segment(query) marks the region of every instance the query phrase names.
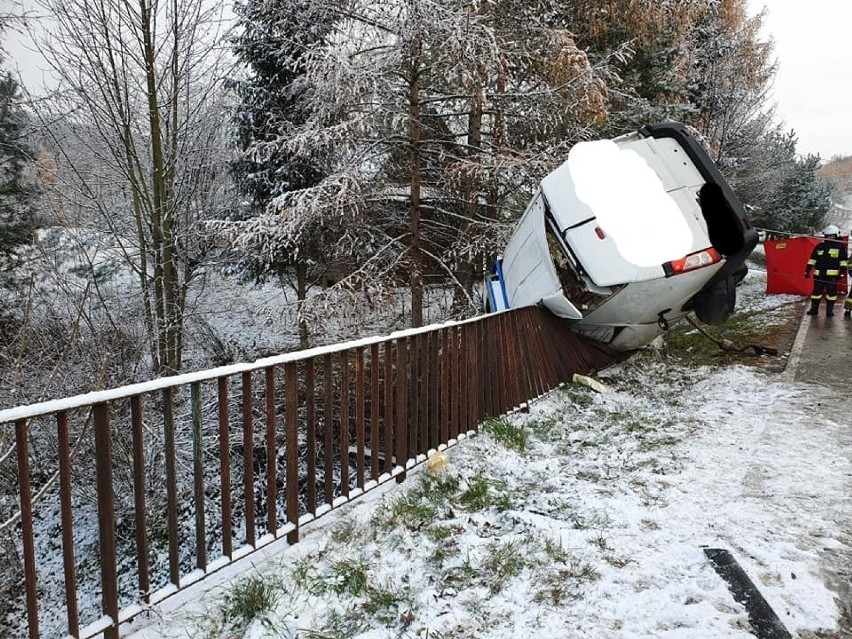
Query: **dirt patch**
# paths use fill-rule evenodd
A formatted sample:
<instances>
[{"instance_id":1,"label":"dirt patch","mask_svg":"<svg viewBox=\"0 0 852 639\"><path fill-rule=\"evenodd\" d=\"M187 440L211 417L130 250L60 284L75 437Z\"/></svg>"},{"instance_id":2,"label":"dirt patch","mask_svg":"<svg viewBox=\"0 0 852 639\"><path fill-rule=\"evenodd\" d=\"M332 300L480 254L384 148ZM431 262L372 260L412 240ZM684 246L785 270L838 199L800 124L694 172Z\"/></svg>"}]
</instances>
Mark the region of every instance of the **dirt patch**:
<instances>
[{"instance_id":1,"label":"dirt patch","mask_svg":"<svg viewBox=\"0 0 852 639\"><path fill-rule=\"evenodd\" d=\"M754 345L773 350L778 354L756 354L750 349L738 352L723 349L687 322L679 322L664 336L664 352L666 356L690 365L727 365L736 364L758 367L771 372L780 372L784 370L797 335L805 302L797 301L777 306L767 310L736 314L722 327L701 327L717 340L725 340L739 348Z\"/></svg>"}]
</instances>

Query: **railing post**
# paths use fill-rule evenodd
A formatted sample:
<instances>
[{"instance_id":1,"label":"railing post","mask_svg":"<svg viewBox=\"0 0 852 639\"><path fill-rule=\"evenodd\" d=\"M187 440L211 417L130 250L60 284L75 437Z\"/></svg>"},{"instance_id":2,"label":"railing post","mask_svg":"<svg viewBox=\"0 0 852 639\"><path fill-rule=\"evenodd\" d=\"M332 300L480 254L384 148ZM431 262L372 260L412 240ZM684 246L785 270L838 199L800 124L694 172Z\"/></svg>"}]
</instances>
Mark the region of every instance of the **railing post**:
<instances>
[{"instance_id":1,"label":"railing post","mask_svg":"<svg viewBox=\"0 0 852 639\"><path fill-rule=\"evenodd\" d=\"M299 473L298 400L298 369L295 361L285 364L285 430L286 452L286 507L288 520L294 527L287 535L287 543L294 544L299 541Z\"/></svg>"},{"instance_id":2,"label":"railing post","mask_svg":"<svg viewBox=\"0 0 852 639\"><path fill-rule=\"evenodd\" d=\"M254 452L252 376L250 372L244 372L241 380L242 394L243 434L243 461L244 467L243 472L245 520L246 532L246 544L256 546L255 515L254 479Z\"/></svg>"},{"instance_id":3,"label":"railing post","mask_svg":"<svg viewBox=\"0 0 852 639\"><path fill-rule=\"evenodd\" d=\"M112 623L104 632L105 639L118 639L118 593L115 538L115 520L112 463L112 447L109 414L109 406L103 403L93 405L96 464L96 478L98 505L99 537L102 589L103 613L112 619Z\"/></svg>"},{"instance_id":4,"label":"railing post","mask_svg":"<svg viewBox=\"0 0 852 639\"><path fill-rule=\"evenodd\" d=\"M410 338L402 338L395 341L396 347L396 373L395 380L397 407L395 427L396 465L403 470L397 476L397 482L403 482L406 476L406 462L408 458L407 450L408 444L407 440L408 436L408 378L407 357Z\"/></svg>"},{"instance_id":5,"label":"railing post","mask_svg":"<svg viewBox=\"0 0 852 639\"><path fill-rule=\"evenodd\" d=\"M366 443L366 429L365 425L366 415L366 396L364 348L357 348L355 355L355 371L356 375L355 388L355 413L356 463L356 484L358 488L363 489L365 485L366 465L365 453Z\"/></svg>"},{"instance_id":6,"label":"railing post","mask_svg":"<svg viewBox=\"0 0 852 639\"><path fill-rule=\"evenodd\" d=\"M379 426L380 405L379 400L379 370L380 366L379 353L379 346L377 342L376 344L371 345L370 358L370 451L370 478L374 480L378 479L380 473L379 468L379 455L380 449Z\"/></svg>"},{"instance_id":7,"label":"railing post","mask_svg":"<svg viewBox=\"0 0 852 639\"><path fill-rule=\"evenodd\" d=\"M206 536L205 523L205 499L203 457L201 398L200 383L196 382L190 385L192 425L193 459L194 492L195 512L196 568L206 572L207 564Z\"/></svg>"},{"instance_id":8,"label":"railing post","mask_svg":"<svg viewBox=\"0 0 852 639\"><path fill-rule=\"evenodd\" d=\"M277 455L275 367L270 365L265 370L266 416L266 453L267 509L267 528L269 533L277 538Z\"/></svg>"},{"instance_id":9,"label":"railing post","mask_svg":"<svg viewBox=\"0 0 852 639\"><path fill-rule=\"evenodd\" d=\"M324 429L324 492L326 504L331 505L334 500L333 470L334 464L334 450L335 436L334 432L333 377L332 354L326 353L323 359Z\"/></svg>"},{"instance_id":10,"label":"railing post","mask_svg":"<svg viewBox=\"0 0 852 639\"><path fill-rule=\"evenodd\" d=\"M393 469L394 445L393 429L395 423L394 419L393 382L393 342L387 341L384 345L383 351L384 375L384 384L383 388L384 398L384 457L383 472L390 473Z\"/></svg>"},{"instance_id":11,"label":"railing post","mask_svg":"<svg viewBox=\"0 0 852 639\"><path fill-rule=\"evenodd\" d=\"M164 437L166 469L167 512L169 545L169 564L170 582L179 588L180 582L179 553L179 530L177 508L177 483L175 439L175 430L173 410L173 388L168 387L163 389L162 398L163 403Z\"/></svg>"},{"instance_id":12,"label":"railing post","mask_svg":"<svg viewBox=\"0 0 852 639\"><path fill-rule=\"evenodd\" d=\"M350 387L348 351L344 350L339 353L341 377L340 398L341 405L340 416L340 462L341 492L343 496L349 497L350 470L349 459L349 413Z\"/></svg>"},{"instance_id":13,"label":"railing post","mask_svg":"<svg viewBox=\"0 0 852 639\"><path fill-rule=\"evenodd\" d=\"M71 456L69 438L68 416L66 410L57 414L59 467L60 473L60 496L63 556L68 630L71 636L79 639L79 618L77 601L75 560L73 530L72 500L71 487Z\"/></svg>"},{"instance_id":14,"label":"railing post","mask_svg":"<svg viewBox=\"0 0 852 639\"><path fill-rule=\"evenodd\" d=\"M232 542L232 517L231 484L230 434L229 417L229 378L220 376L217 381L218 420L219 455L222 525L222 554L230 559L233 553Z\"/></svg>"},{"instance_id":15,"label":"railing post","mask_svg":"<svg viewBox=\"0 0 852 639\"><path fill-rule=\"evenodd\" d=\"M16 425L16 441L21 514L22 540L24 555L25 586L29 635L29 639L38 639L40 635L38 616L38 601L35 562L34 533L32 514L31 485L28 451L27 420L17 420Z\"/></svg>"},{"instance_id":16,"label":"railing post","mask_svg":"<svg viewBox=\"0 0 852 639\"><path fill-rule=\"evenodd\" d=\"M143 431L141 397L136 395L130 398L133 449L134 514L139 596L146 604L150 599L150 582L147 539L147 517L145 487L145 477Z\"/></svg>"},{"instance_id":17,"label":"railing post","mask_svg":"<svg viewBox=\"0 0 852 639\"><path fill-rule=\"evenodd\" d=\"M307 422L306 427L307 461L307 510L312 514L316 514L317 505L316 476L317 435L316 430L316 404L315 363L315 359L307 359L305 363L305 380L306 392L305 396L306 406L306 416Z\"/></svg>"}]
</instances>

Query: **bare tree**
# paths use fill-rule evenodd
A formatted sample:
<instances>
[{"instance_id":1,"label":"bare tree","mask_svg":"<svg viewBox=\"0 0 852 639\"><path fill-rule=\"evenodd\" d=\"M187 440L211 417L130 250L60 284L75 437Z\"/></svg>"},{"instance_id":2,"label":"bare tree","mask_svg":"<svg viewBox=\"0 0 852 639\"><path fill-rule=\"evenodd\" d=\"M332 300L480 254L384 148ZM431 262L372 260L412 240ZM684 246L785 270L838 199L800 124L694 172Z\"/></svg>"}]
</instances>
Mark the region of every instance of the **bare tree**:
<instances>
[{"instance_id":1,"label":"bare tree","mask_svg":"<svg viewBox=\"0 0 852 639\"><path fill-rule=\"evenodd\" d=\"M202 250L198 225L222 187L224 109L217 102L224 61L220 48L221 5L198 0L81 0L71 3L59 0L36 0L51 22L36 41L60 85L51 98L38 101L36 109L50 145L56 154L57 172L65 190L86 210L93 212L98 224L118 238L128 261L137 273L145 323L150 339L153 372L171 375L181 369L187 289L198 271Z\"/></svg>"}]
</instances>

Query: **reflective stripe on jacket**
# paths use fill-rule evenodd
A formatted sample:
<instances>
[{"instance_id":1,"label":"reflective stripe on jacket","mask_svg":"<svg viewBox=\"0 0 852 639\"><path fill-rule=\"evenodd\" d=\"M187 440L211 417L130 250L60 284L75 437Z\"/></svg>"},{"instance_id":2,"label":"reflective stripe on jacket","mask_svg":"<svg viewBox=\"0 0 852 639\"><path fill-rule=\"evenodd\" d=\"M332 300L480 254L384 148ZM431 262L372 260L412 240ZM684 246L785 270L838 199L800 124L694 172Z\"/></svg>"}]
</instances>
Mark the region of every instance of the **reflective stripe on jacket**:
<instances>
[{"instance_id":1,"label":"reflective stripe on jacket","mask_svg":"<svg viewBox=\"0 0 852 639\"><path fill-rule=\"evenodd\" d=\"M827 239L815 246L807 263L805 271L808 275L812 269L815 277L820 277L836 279L840 277L845 277L848 266L848 258L846 246L837 240L831 240Z\"/></svg>"}]
</instances>

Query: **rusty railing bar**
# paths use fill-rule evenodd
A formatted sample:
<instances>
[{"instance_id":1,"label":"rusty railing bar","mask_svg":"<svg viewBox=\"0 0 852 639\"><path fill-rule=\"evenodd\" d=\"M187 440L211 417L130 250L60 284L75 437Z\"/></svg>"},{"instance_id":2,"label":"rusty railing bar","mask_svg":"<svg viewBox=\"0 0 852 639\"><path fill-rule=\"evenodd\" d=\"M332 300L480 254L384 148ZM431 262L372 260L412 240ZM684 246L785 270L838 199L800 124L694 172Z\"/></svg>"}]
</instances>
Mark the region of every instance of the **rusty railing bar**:
<instances>
[{"instance_id":1,"label":"rusty railing bar","mask_svg":"<svg viewBox=\"0 0 852 639\"><path fill-rule=\"evenodd\" d=\"M451 438L457 438L461 431L460 422L460 412L459 408L461 388L461 378L460 330L456 327L449 327L450 341L451 382L450 409L450 430Z\"/></svg>"},{"instance_id":2,"label":"rusty railing bar","mask_svg":"<svg viewBox=\"0 0 852 639\"><path fill-rule=\"evenodd\" d=\"M286 466L286 506L288 522L294 527L287 533L287 541L291 544L297 543L299 539L299 439L298 435L299 425L298 365L295 361L285 364L285 392Z\"/></svg>"},{"instance_id":3,"label":"rusty railing bar","mask_svg":"<svg viewBox=\"0 0 852 639\"><path fill-rule=\"evenodd\" d=\"M190 387L192 426L193 475L195 514L196 568L206 572L207 562L205 514L205 497L203 459L201 391L199 382L194 382Z\"/></svg>"},{"instance_id":4,"label":"rusty railing bar","mask_svg":"<svg viewBox=\"0 0 852 639\"><path fill-rule=\"evenodd\" d=\"M516 323L517 313L508 314L506 321L507 325L506 337L507 341L507 348L510 354L511 363L513 368L513 373L512 377L513 381L511 410L517 409L525 400L526 384L525 378L526 374L519 343Z\"/></svg>"},{"instance_id":5,"label":"rusty railing bar","mask_svg":"<svg viewBox=\"0 0 852 639\"><path fill-rule=\"evenodd\" d=\"M440 409L438 354L440 342L439 341L439 333L428 333L429 354L430 405L429 415L430 435L429 448L433 448L437 449L440 443L445 443L445 440L441 440L439 429Z\"/></svg>"},{"instance_id":6,"label":"rusty railing bar","mask_svg":"<svg viewBox=\"0 0 852 639\"><path fill-rule=\"evenodd\" d=\"M275 366L270 366L265 369L266 423L266 466L267 500L266 506L267 510L267 532L277 538L278 525L277 510L277 440L275 370Z\"/></svg>"},{"instance_id":7,"label":"rusty railing bar","mask_svg":"<svg viewBox=\"0 0 852 639\"><path fill-rule=\"evenodd\" d=\"M147 512L145 486L145 479L143 425L141 397L137 395L130 398L133 456L134 510L134 518L137 565L137 576L139 595L145 603L150 603L150 578L148 554L147 529Z\"/></svg>"},{"instance_id":8,"label":"rusty railing bar","mask_svg":"<svg viewBox=\"0 0 852 639\"><path fill-rule=\"evenodd\" d=\"M31 486L27 436L28 424L26 419L20 419L15 422L19 493L21 512L22 543L24 554L25 590L29 635L29 639L39 639L38 602L34 538Z\"/></svg>"},{"instance_id":9,"label":"rusty railing bar","mask_svg":"<svg viewBox=\"0 0 852 639\"><path fill-rule=\"evenodd\" d=\"M504 334L505 324L504 320L505 314L501 314L496 317L496 327L497 347L495 353L495 367L498 371L499 376L498 393L498 402L496 408L495 416L501 415L508 411L511 405L510 400L510 389L511 385L509 363L506 351L506 343Z\"/></svg>"},{"instance_id":10,"label":"rusty railing bar","mask_svg":"<svg viewBox=\"0 0 852 639\"><path fill-rule=\"evenodd\" d=\"M440 403L439 416L440 432L439 437L442 442L448 443L450 439L449 412L449 403L450 373L448 341L449 329L444 328L440 330L440 340L439 375L441 383L440 392Z\"/></svg>"},{"instance_id":11,"label":"rusty railing bar","mask_svg":"<svg viewBox=\"0 0 852 639\"><path fill-rule=\"evenodd\" d=\"M420 430L420 412L421 404L419 392L420 388L421 360L420 356L421 346L420 336L416 335L406 340L409 344L409 367L410 375L408 379L408 436L406 456L407 459L416 457L418 437Z\"/></svg>"},{"instance_id":12,"label":"rusty railing bar","mask_svg":"<svg viewBox=\"0 0 852 639\"><path fill-rule=\"evenodd\" d=\"M246 544L254 547L256 543L254 486L254 436L252 377L251 372L243 372L241 377L243 429L243 480L244 488L243 492L245 516L246 538Z\"/></svg>"},{"instance_id":13,"label":"rusty railing bar","mask_svg":"<svg viewBox=\"0 0 852 639\"><path fill-rule=\"evenodd\" d=\"M325 437L324 446L324 476L325 502L331 506L334 500L333 472L334 464L334 444L335 440L334 423L333 389L332 372L332 357L330 353L324 356L323 364L324 372L324 433Z\"/></svg>"},{"instance_id":14,"label":"rusty railing bar","mask_svg":"<svg viewBox=\"0 0 852 639\"><path fill-rule=\"evenodd\" d=\"M96 488L98 504L99 539L102 599L102 612L113 621L104 632L105 639L118 639L119 613L115 526L115 517L112 466L112 444L108 404L101 403L93 406L96 465Z\"/></svg>"},{"instance_id":15,"label":"rusty railing bar","mask_svg":"<svg viewBox=\"0 0 852 639\"><path fill-rule=\"evenodd\" d=\"M180 582L179 555L179 534L177 508L177 494L175 436L175 430L173 411L173 387L163 388L162 398L163 404L164 438L166 467L167 499L167 522L169 542L169 566L170 582L179 588Z\"/></svg>"},{"instance_id":16,"label":"rusty railing bar","mask_svg":"<svg viewBox=\"0 0 852 639\"><path fill-rule=\"evenodd\" d=\"M394 404L393 391L394 387L393 376L393 361L394 357L393 350L393 342L389 341L385 343L383 350L384 376L384 424L384 458L383 471L386 473L391 473L393 468L394 444L393 438L394 418Z\"/></svg>"},{"instance_id":17,"label":"rusty railing bar","mask_svg":"<svg viewBox=\"0 0 852 639\"><path fill-rule=\"evenodd\" d=\"M60 479L59 485L60 491L61 519L64 577L66 600L66 612L68 633L76 639L79 639L79 618L76 583L75 555L74 550L72 505L71 482L71 454L69 440L69 434L68 415L66 411L62 411L57 414L59 467Z\"/></svg>"},{"instance_id":18,"label":"rusty railing bar","mask_svg":"<svg viewBox=\"0 0 852 639\"><path fill-rule=\"evenodd\" d=\"M340 463L341 485L341 494L346 497L349 497L350 468L349 465L349 412L350 390L349 363L349 351L341 351L339 356L341 375L340 402L341 400L340 425L339 433L340 435Z\"/></svg>"},{"instance_id":19,"label":"rusty railing bar","mask_svg":"<svg viewBox=\"0 0 852 639\"><path fill-rule=\"evenodd\" d=\"M415 457L419 454L427 452L429 448L429 429L430 411L432 400L430 393L431 387L429 364L429 353L431 333L427 333L418 336L419 341L420 375L418 382L419 410L420 417L419 421L418 448L415 452Z\"/></svg>"},{"instance_id":20,"label":"rusty railing bar","mask_svg":"<svg viewBox=\"0 0 852 639\"><path fill-rule=\"evenodd\" d=\"M230 443L230 433L229 414L230 410L229 397L229 377L220 377L217 381L218 413L219 463L222 519L222 554L230 559L233 555L232 524L231 474Z\"/></svg>"},{"instance_id":21,"label":"rusty railing bar","mask_svg":"<svg viewBox=\"0 0 852 639\"><path fill-rule=\"evenodd\" d=\"M370 476L371 480L377 480L379 476L379 454L380 450L379 421L380 410L379 399L380 395L379 388L379 369L380 365L379 354L379 344L372 344L370 352L370 467Z\"/></svg>"},{"instance_id":22,"label":"rusty railing bar","mask_svg":"<svg viewBox=\"0 0 852 639\"><path fill-rule=\"evenodd\" d=\"M363 490L365 483L365 472L366 468L365 451L365 391L364 352L362 348L358 348L355 352L356 357L355 410L356 414L355 423L356 445L356 483L357 487Z\"/></svg>"},{"instance_id":23,"label":"rusty railing bar","mask_svg":"<svg viewBox=\"0 0 852 639\"><path fill-rule=\"evenodd\" d=\"M307 479L307 510L315 516L317 509L316 472L316 430L315 375L314 360L309 359L305 361L306 411L306 431Z\"/></svg>"},{"instance_id":24,"label":"rusty railing bar","mask_svg":"<svg viewBox=\"0 0 852 639\"><path fill-rule=\"evenodd\" d=\"M397 481L404 481L407 458L407 416L408 394L407 363L406 365L409 338L396 340L396 354L397 358L395 383L397 404L395 430L396 456L396 466L401 468L403 472L397 475Z\"/></svg>"},{"instance_id":25,"label":"rusty railing bar","mask_svg":"<svg viewBox=\"0 0 852 639\"><path fill-rule=\"evenodd\" d=\"M469 411L469 397L470 393L468 372L471 366L470 347L470 332L468 326L461 326L461 340L460 347L462 364L460 368L460 380L461 384L460 395L460 425L465 433L469 432L474 426L471 422Z\"/></svg>"}]
</instances>

